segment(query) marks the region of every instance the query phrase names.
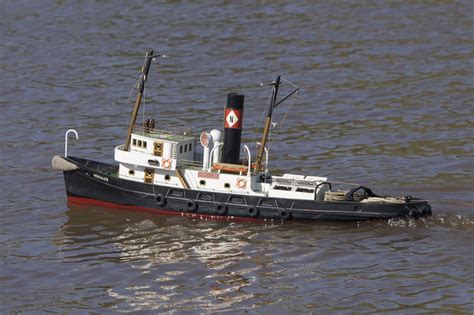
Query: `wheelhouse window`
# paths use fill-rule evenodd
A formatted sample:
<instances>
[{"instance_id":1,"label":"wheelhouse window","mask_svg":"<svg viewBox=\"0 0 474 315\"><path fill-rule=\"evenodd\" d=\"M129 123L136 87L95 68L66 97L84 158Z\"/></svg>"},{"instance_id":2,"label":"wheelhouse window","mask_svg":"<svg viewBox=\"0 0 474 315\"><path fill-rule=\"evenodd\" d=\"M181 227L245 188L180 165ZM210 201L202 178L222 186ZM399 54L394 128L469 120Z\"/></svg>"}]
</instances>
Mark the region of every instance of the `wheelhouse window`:
<instances>
[{"instance_id":1,"label":"wheelhouse window","mask_svg":"<svg viewBox=\"0 0 474 315\"><path fill-rule=\"evenodd\" d=\"M146 149L147 147L147 141L141 140L140 140L133 138L132 141L132 145L135 146L140 147Z\"/></svg>"}]
</instances>

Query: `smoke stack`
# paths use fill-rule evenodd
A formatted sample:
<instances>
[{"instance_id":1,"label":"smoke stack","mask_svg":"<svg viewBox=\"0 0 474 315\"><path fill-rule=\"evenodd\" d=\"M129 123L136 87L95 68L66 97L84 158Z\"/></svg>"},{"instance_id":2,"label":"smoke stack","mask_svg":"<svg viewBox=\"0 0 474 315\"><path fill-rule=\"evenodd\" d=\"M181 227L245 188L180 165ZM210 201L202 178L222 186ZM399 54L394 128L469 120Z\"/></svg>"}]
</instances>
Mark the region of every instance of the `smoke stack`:
<instances>
[{"instance_id":1,"label":"smoke stack","mask_svg":"<svg viewBox=\"0 0 474 315\"><path fill-rule=\"evenodd\" d=\"M239 162L241 139L241 135L243 119L244 95L235 93L229 93L227 97L227 103L224 114L224 141L221 160L222 163L238 164Z\"/></svg>"}]
</instances>

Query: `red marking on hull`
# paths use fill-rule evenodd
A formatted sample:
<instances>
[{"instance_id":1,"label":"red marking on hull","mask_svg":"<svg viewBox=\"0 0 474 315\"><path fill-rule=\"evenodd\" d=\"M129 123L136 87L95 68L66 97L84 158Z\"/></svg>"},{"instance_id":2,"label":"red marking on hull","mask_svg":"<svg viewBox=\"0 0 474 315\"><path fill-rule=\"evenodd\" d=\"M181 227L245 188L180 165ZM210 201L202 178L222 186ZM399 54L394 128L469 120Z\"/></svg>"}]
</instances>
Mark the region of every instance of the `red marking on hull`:
<instances>
[{"instance_id":1,"label":"red marking on hull","mask_svg":"<svg viewBox=\"0 0 474 315\"><path fill-rule=\"evenodd\" d=\"M174 211L167 210L154 208L150 208L138 206L125 205L108 202L90 198L83 197L67 196L68 204L77 205L87 205L110 208L113 209L118 209L135 211L150 212L156 214L166 215L179 216L185 217L193 219L208 219L222 221L251 222L263 222L263 219L249 218L230 216L225 216L208 214L190 213Z\"/></svg>"}]
</instances>

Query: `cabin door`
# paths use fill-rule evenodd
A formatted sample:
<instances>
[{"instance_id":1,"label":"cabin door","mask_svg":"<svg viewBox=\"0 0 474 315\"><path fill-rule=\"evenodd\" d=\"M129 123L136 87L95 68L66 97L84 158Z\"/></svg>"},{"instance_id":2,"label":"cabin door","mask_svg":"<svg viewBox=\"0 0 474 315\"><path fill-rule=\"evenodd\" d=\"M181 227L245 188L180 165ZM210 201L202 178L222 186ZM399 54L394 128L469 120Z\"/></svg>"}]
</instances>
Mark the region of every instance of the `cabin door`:
<instances>
[{"instance_id":1,"label":"cabin door","mask_svg":"<svg viewBox=\"0 0 474 315\"><path fill-rule=\"evenodd\" d=\"M147 183L153 183L154 181L154 169L146 168L145 167L144 174L144 182Z\"/></svg>"},{"instance_id":2,"label":"cabin door","mask_svg":"<svg viewBox=\"0 0 474 315\"><path fill-rule=\"evenodd\" d=\"M157 141L155 143L154 141L153 154L156 156L162 157L163 155L163 142Z\"/></svg>"}]
</instances>

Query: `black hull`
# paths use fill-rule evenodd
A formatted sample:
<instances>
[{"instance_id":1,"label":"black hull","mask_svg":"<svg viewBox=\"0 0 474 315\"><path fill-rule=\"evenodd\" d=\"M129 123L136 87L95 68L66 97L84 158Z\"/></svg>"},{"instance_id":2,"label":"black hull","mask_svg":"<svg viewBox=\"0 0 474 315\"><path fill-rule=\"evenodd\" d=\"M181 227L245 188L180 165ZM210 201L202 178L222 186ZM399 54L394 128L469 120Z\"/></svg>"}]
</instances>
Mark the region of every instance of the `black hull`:
<instances>
[{"instance_id":1,"label":"black hull","mask_svg":"<svg viewBox=\"0 0 474 315\"><path fill-rule=\"evenodd\" d=\"M208 218L222 220L353 220L385 219L410 216L417 217L423 214L431 214L431 209L426 201L414 199L406 203L395 204L381 203L363 203L351 201L332 202L328 201L296 200L200 191L147 184L117 178L118 166L83 159L68 157L68 161L78 166L78 170L64 171L64 175L68 200L72 203L81 203L132 210L145 211L161 214Z\"/></svg>"}]
</instances>

